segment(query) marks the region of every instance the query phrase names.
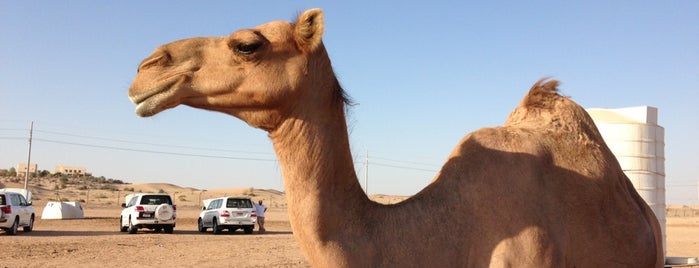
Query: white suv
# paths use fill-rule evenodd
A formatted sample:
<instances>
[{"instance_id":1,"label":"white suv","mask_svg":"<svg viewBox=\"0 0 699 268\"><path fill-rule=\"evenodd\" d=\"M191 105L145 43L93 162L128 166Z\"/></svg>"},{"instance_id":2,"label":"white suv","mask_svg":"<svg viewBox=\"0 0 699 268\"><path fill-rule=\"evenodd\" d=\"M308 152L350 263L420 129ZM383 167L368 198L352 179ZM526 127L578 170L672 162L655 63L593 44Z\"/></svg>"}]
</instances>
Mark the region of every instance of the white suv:
<instances>
[{"instance_id":1,"label":"white suv","mask_svg":"<svg viewBox=\"0 0 699 268\"><path fill-rule=\"evenodd\" d=\"M208 228L212 228L213 234L218 234L224 229L228 229L229 232L234 232L238 229L243 229L246 234L252 234L257 218L255 209L251 200L245 197L222 197L218 198L204 200L204 205L203 210L200 214L198 221L198 230L205 233Z\"/></svg>"},{"instance_id":2,"label":"white suv","mask_svg":"<svg viewBox=\"0 0 699 268\"><path fill-rule=\"evenodd\" d=\"M17 232L19 227L23 227L23 232L32 232L35 216L34 210L31 201L31 192L25 189L9 188L0 189L0 229L5 230L8 235L15 235Z\"/></svg>"},{"instance_id":3,"label":"white suv","mask_svg":"<svg viewBox=\"0 0 699 268\"><path fill-rule=\"evenodd\" d=\"M167 233L172 233L176 223L176 206L173 202L171 197L167 194L161 193L140 193L136 194L130 194L126 196L126 203L122 203L123 209L120 218L120 231L123 232L127 231L132 234L136 233L139 228L147 228L159 233L162 229Z\"/></svg>"}]
</instances>

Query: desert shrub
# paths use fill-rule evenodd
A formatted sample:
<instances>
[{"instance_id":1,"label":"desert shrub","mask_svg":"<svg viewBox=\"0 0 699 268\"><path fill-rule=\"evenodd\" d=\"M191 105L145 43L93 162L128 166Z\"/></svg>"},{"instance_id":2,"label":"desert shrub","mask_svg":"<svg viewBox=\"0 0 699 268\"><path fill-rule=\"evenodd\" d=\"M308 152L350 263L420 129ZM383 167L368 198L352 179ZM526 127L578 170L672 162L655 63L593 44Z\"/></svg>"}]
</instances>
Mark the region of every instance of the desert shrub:
<instances>
[{"instance_id":1,"label":"desert shrub","mask_svg":"<svg viewBox=\"0 0 699 268\"><path fill-rule=\"evenodd\" d=\"M16 169L13 167L12 167L8 170L7 175L8 176L17 176Z\"/></svg>"},{"instance_id":2,"label":"desert shrub","mask_svg":"<svg viewBox=\"0 0 699 268\"><path fill-rule=\"evenodd\" d=\"M115 179L110 179L112 178L108 179L107 178L107 183L114 184L123 184L125 183L121 180Z\"/></svg>"},{"instance_id":3,"label":"desert shrub","mask_svg":"<svg viewBox=\"0 0 699 268\"><path fill-rule=\"evenodd\" d=\"M103 184L104 185L100 185L99 189L102 190L110 190L115 191L117 190L115 186L111 185Z\"/></svg>"}]
</instances>

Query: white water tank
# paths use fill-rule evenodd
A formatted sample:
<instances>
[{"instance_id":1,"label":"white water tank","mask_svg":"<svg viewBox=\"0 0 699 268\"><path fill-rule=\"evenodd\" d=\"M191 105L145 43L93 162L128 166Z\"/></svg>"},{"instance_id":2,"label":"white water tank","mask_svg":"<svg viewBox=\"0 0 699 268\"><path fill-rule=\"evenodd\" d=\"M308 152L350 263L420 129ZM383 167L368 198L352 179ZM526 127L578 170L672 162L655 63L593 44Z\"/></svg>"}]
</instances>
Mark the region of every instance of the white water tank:
<instances>
[{"instance_id":1,"label":"white water tank","mask_svg":"<svg viewBox=\"0 0 699 268\"><path fill-rule=\"evenodd\" d=\"M657 108L645 106L614 109L601 109L597 108L587 109L608 146L616 157L623 171L631 181L638 192L654 212L660 223L662 234L663 251L666 252L665 177L664 128L657 124L658 114Z\"/></svg>"}]
</instances>

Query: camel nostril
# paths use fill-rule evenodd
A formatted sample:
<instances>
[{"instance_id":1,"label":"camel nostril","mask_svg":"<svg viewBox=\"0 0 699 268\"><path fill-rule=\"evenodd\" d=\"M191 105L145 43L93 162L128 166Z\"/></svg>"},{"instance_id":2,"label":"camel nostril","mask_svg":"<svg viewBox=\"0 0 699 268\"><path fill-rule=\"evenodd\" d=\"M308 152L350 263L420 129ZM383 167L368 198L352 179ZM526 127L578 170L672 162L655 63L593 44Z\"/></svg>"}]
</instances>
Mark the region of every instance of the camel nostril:
<instances>
[{"instance_id":1,"label":"camel nostril","mask_svg":"<svg viewBox=\"0 0 699 268\"><path fill-rule=\"evenodd\" d=\"M152 55L141 62L138 67L137 72L141 71L142 69L146 69L155 66L163 66L167 65L170 61L170 56L167 52L163 51L158 51Z\"/></svg>"}]
</instances>

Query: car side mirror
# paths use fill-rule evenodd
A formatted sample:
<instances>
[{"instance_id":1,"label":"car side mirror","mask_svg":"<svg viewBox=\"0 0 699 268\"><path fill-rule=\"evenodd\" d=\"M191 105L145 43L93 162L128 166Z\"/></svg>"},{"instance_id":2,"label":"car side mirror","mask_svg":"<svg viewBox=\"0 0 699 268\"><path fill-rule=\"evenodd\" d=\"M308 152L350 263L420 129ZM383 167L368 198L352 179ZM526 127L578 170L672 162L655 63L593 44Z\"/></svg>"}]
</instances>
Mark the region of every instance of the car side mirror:
<instances>
[{"instance_id":1,"label":"car side mirror","mask_svg":"<svg viewBox=\"0 0 699 268\"><path fill-rule=\"evenodd\" d=\"M121 207L124 208L126 208L126 203L121 203Z\"/></svg>"},{"instance_id":2,"label":"car side mirror","mask_svg":"<svg viewBox=\"0 0 699 268\"><path fill-rule=\"evenodd\" d=\"M206 207L202 207L202 210L206 210Z\"/></svg>"}]
</instances>

